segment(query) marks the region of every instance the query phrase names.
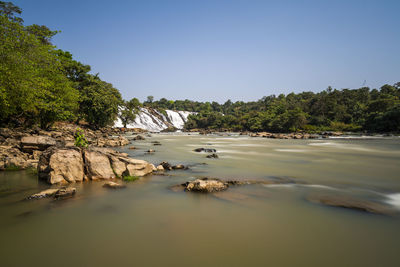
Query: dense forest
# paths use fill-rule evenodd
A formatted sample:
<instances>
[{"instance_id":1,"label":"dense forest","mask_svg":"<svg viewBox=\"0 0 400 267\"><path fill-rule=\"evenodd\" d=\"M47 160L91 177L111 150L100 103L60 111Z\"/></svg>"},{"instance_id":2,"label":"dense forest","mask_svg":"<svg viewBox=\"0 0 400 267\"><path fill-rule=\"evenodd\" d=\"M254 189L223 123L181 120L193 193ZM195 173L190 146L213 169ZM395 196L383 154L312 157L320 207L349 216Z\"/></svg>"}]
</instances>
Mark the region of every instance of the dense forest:
<instances>
[{"instance_id":1,"label":"dense forest","mask_svg":"<svg viewBox=\"0 0 400 267\"><path fill-rule=\"evenodd\" d=\"M78 122L82 120L95 128L103 127L112 124L117 116L119 107L124 104L119 91L110 84L100 79L99 75L90 74L91 67L74 60L71 53L56 48L51 42L52 37L58 33L43 25L35 25L24 26L20 8L9 2L0 2L0 125L30 127L34 125L38 125L43 128L48 128L56 121L63 121Z\"/></svg>"},{"instance_id":2,"label":"dense forest","mask_svg":"<svg viewBox=\"0 0 400 267\"><path fill-rule=\"evenodd\" d=\"M229 100L222 104L215 102L208 102L204 103L185 100L174 101L163 98L154 102L152 96L145 100L144 105L160 109L185 110L198 113L190 116L184 128L191 129L197 128L204 129L247 131L289 132L302 130L310 132L325 130L385 132L400 132L400 82L393 85L383 85L380 90L367 88L335 90L329 87L320 93L306 92L275 96L271 95L254 102L233 102Z\"/></svg>"},{"instance_id":3,"label":"dense forest","mask_svg":"<svg viewBox=\"0 0 400 267\"><path fill-rule=\"evenodd\" d=\"M113 125L118 115L125 126L134 120L139 106L155 108L162 112L166 109L192 111L197 113L190 116L185 126L188 130L198 128L202 129L248 131L268 131L275 132L337 130L353 131L388 132L400 132L400 82L393 85L384 85L379 89L362 88L337 90L329 88L319 93L307 92L277 96L272 95L253 102L233 102L229 100L222 104L215 102L199 102L187 100L168 100L164 98L157 101L150 95L142 104L136 97L127 102L123 100L119 91L110 84L100 79L99 74L90 74L91 67L75 60L70 52L61 50L52 44L52 37L58 33L43 25L32 25L24 26L20 8L9 2L0 2L0 126L19 126L30 127L38 124L41 128L49 128L55 121L83 122L94 128L98 128Z\"/></svg>"}]
</instances>

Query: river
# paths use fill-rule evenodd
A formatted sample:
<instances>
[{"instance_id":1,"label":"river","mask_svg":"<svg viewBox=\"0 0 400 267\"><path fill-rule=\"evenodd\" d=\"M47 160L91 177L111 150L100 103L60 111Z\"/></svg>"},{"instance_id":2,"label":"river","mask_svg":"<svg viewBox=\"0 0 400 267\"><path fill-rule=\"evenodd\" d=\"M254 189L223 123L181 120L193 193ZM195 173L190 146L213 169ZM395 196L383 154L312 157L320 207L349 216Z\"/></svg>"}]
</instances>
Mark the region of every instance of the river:
<instances>
[{"instance_id":1,"label":"river","mask_svg":"<svg viewBox=\"0 0 400 267\"><path fill-rule=\"evenodd\" d=\"M147 160L155 164L165 160L173 164L189 165L190 169L170 171L167 176L152 175L128 184L126 189L113 191L102 188L102 182L89 182L77 184L77 195L71 199L59 201L49 199L22 201L25 197L48 187L29 171L0 172L0 266L235 266L400 266L400 217L398 213L392 216L377 215L348 209L325 206L307 201L309 194L324 194L350 196L380 203L400 212L400 138L347 138L308 140L280 140L242 136L205 136L174 133L170 134L154 134L143 141L133 142L137 149L118 148L134 157ZM256 184L229 188L226 192L210 195L170 191L171 186L204 176L228 179L275 180L288 179L297 183L268 185ZM207 159L205 153L193 152L200 147L217 149L218 159ZM153 146L153 141L160 141L162 146ZM155 153L144 153L149 149L156 149Z\"/></svg>"}]
</instances>

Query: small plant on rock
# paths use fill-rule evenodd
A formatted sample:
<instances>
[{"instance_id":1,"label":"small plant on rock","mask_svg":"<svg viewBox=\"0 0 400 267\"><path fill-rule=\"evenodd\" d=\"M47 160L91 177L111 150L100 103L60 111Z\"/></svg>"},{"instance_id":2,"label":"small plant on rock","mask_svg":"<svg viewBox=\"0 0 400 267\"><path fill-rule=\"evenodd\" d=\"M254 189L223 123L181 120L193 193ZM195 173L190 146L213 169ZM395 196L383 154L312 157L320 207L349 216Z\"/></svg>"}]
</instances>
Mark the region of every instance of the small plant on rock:
<instances>
[{"instance_id":1,"label":"small plant on rock","mask_svg":"<svg viewBox=\"0 0 400 267\"><path fill-rule=\"evenodd\" d=\"M87 139L86 139L82 129L78 128L77 127L75 134L74 133L75 142L75 146L83 148L86 148L88 146L88 142Z\"/></svg>"}]
</instances>

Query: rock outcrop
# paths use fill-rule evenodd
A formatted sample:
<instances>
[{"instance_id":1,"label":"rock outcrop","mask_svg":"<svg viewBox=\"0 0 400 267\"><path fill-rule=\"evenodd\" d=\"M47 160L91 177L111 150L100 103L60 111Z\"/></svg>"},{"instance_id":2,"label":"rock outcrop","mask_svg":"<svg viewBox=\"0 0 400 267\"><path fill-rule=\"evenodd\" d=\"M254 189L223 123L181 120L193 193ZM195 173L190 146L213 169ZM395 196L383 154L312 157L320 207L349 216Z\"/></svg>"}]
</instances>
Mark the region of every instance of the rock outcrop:
<instances>
[{"instance_id":1,"label":"rock outcrop","mask_svg":"<svg viewBox=\"0 0 400 267\"><path fill-rule=\"evenodd\" d=\"M46 149L51 146L55 146L57 141L53 138L49 136L24 136L26 137L22 137L20 142L21 146L21 150L24 152L31 153L36 150L42 151Z\"/></svg>"},{"instance_id":2,"label":"rock outcrop","mask_svg":"<svg viewBox=\"0 0 400 267\"><path fill-rule=\"evenodd\" d=\"M38 168L39 178L43 179L51 184L65 184L69 183L80 182L86 179L94 180L103 179L112 179L125 176L144 176L153 172L156 168L151 164L146 161L129 158L127 154L118 152L109 148L99 148L95 147L87 149L71 148L63 148L51 147L44 151L41 155Z\"/></svg>"},{"instance_id":3,"label":"rock outcrop","mask_svg":"<svg viewBox=\"0 0 400 267\"><path fill-rule=\"evenodd\" d=\"M46 180L50 184L62 184L78 182L83 181L84 177L84 164L82 156L80 149L76 148L61 148L61 149L54 147L46 150L40 157L38 169L39 178Z\"/></svg>"},{"instance_id":4,"label":"rock outcrop","mask_svg":"<svg viewBox=\"0 0 400 267\"><path fill-rule=\"evenodd\" d=\"M0 146L0 170L11 170L24 169L28 168L35 167L38 161L34 159L30 159L28 154L24 153L17 148L10 146Z\"/></svg>"}]
</instances>

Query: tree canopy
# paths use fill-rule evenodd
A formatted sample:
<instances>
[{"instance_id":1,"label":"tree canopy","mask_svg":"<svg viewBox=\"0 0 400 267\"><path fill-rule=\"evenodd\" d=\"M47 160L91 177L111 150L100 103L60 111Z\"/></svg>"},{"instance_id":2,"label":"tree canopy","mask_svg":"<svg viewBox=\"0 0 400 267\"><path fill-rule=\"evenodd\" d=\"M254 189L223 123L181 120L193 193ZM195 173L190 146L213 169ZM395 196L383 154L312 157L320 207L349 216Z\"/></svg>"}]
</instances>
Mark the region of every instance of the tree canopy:
<instances>
[{"instance_id":1,"label":"tree canopy","mask_svg":"<svg viewBox=\"0 0 400 267\"><path fill-rule=\"evenodd\" d=\"M102 127L113 124L118 112L118 108L122 100L120 93L110 84L103 81L96 75L90 74L91 67L74 60L71 53L60 50L51 44L51 38L58 32L50 30L47 26L33 25L24 26L22 18L18 17L22 12L20 8L9 2L0 2L0 123L11 125L21 125L30 126L36 124L43 128L47 128L56 121L68 121L84 119L91 127Z\"/></svg>"}]
</instances>

